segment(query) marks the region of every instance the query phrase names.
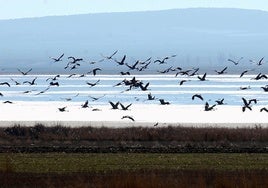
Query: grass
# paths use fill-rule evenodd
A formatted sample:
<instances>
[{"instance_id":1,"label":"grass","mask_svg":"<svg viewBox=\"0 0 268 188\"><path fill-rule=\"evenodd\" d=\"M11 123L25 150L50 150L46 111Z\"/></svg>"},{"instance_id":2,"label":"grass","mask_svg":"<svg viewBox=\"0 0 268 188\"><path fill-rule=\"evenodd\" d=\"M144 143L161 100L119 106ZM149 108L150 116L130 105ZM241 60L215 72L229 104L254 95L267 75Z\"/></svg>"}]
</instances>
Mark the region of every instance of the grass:
<instances>
[{"instance_id":1,"label":"grass","mask_svg":"<svg viewBox=\"0 0 268 188\"><path fill-rule=\"evenodd\" d=\"M56 153L36 154L14 154L2 153L0 156L0 177L1 187L142 187L233 187L254 187L258 188L265 187L268 183L268 154L227 154L223 153L215 154L153 154L149 153L143 154L138 154L134 153L130 154L125 153L77 154Z\"/></svg>"},{"instance_id":2,"label":"grass","mask_svg":"<svg viewBox=\"0 0 268 188\"><path fill-rule=\"evenodd\" d=\"M59 126L48 127L38 124L32 127L25 127L18 125L11 127L0 128L0 154L0 177L1 187L202 187L265 187L268 183L268 155L267 151L268 137L268 128L257 126L253 128L227 128L205 127L201 128L189 127L131 127L127 128L85 127L72 128ZM232 152L236 151L241 153L212 153L223 151ZM246 153L256 151L260 153ZM95 150L102 153L94 153ZM204 152L202 153L190 153L192 152Z\"/></svg>"},{"instance_id":3,"label":"grass","mask_svg":"<svg viewBox=\"0 0 268 188\"><path fill-rule=\"evenodd\" d=\"M221 141L232 142L268 142L268 127L263 128L263 127L257 125L253 128L236 128L198 127L183 127L179 125L178 126L158 127L127 127L123 128L91 127L90 126L74 128L57 125L58 126L47 127L41 124L37 124L32 127L26 127L19 125L15 125L11 127L0 127L0 143L9 142L15 143L18 140L27 142L34 141L73 141L71 142L80 141L122 141L120 140L129 141L180 141L203 142L217 142Z\"/></svg>"},{"instance_id":4,"label":"grass","mask_svg":"<svg viewBox=\"0 0 268 188\"><path fill-rule=\"evenodd\" d=\"M11 127L0 127L0 153L11 152L17 153L24 152L34 152L38 153L55 152L82 153L111 152L123 152L142 153L146 152L157 153L210 153L220 152L225 153L243 153L247 152L254 153L268 153L268 127L262 127L257 125L252 128L230 128L204 127L200 128L196 127L183 127L179 126L157 127L127 127L123 128L91 127L78 127L74 128L57 125L58 126L47 127L41 124L36 124L35 126L27 127L19 125L15 125Z\"/></svg>"},{"instance_id":5,"label":"grass","mask_svg":"<svg viewBox=\"0 0 268 188\"><path fill-rule=\"evenodd\" d=\"M245 153L241 154L227 154L223 153L215 154L157 154L145 153L141 154L133 153L130 154L126 153L118 153L80 154L53 153L39 154L8 154L0 154L0 171L10 171L20 173L69 173L88 172L92 173L101 172L108 172L122 170L128 171L147 170L190 170L205 169L221 171L244 170L264 170L268 171L268 154L249 154Z\"/></svg>"}]
</instances>

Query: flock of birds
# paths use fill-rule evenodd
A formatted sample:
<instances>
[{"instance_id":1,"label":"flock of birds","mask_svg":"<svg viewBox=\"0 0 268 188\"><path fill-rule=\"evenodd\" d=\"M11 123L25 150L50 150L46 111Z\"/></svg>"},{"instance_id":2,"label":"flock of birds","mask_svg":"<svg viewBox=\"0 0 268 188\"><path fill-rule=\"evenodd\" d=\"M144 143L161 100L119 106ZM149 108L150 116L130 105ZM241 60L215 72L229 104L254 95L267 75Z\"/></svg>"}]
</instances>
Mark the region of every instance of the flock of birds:
<instances>
[{"instance_id":1,"label":"flock of birds","mask_svg":"<svg viewBox=\"0 0 268 188\"><path fill-rule=\"evenodd\" d=\"M153 60L152 56L144 60L138 60L131 64L127 62L127 56L125 55L119 59L115 57L118 52L117 50L110 55L102 55L102 60L86 62L83 58L78 58L71 56L67 57L68 61L66 64L63 63L64 53L57 57L50 57L53 62L62 64L64 69L70 72L79 68L83 64L87 63L93 66L92 69L83 74L72 73L66 77L70 78L74 76L81 77L85 77L91 73L94 77L101 72L102 68L98 64L104 61L111 61L116 67L120 66L129 70L119 72L120 75L132 75L133 73L142 72L149 69L151 65L162 67L162 64L169 65L168 61L177 55L173 55ZM196 77L200 82L207 81L207 73L201 74L199 72L200 68L183 69L183 68L176 66L168 66L166 69L156 71L160 74L172 74L176 77L179 75L185 76L185 79L179 81L178 85L182 85L189 81L188 77ZM137 80L135 76L130 79L124 79L113 86L116 87L124 86L124 90L121 92L127 92L134 89L139 89L142 91L150 91L150 82L144 84L142 80ZM52 87L60 87L60 74L47 78L48 86L43 91L39 91L34 95L40 95L48 91ZM259 100L255 98L253 99L248 99L241 97L242 111L250 110L251 112L253 104L257 104ZM127 111L132 105L132 103L128 104L123 104L119 102L108 101L111 106L111 109L115 110L119 109ZM218 100L216 100L214 104L210 105L206 100L204 107L204 111L209 111L214 110L217 105L225 105L224 98ZM26 80L21 83L13 78L10 78L14 85L19 85L26 84L31 86L36 84L37 76L31 80ZM157 98L149 92L147 94L147 100L158 100L160 105L170 105L171 103L162 98ZM261 66L265 63L264 57L257 61L249 60L255 66ZM191 100L200 100L205 101L202 95L197 93L192 96ZM239 60L227 59L230 64L237 66L243 58L242 56ZM267 75L260 73L253 78L255 80L267 79ZM219 75L225 74L228 68L227 66L219 70L215 70L215 73ZM33 69L32 68L25 71L17 69L19 73L25 76L31 73ZM93 82L88 82L84 83L89 87L93 87L99 84L100 80ZM242 77L255 69L250 69L241 71L240 77ZM89 102L87 99L81 106L81 108L89 108ZM67 112L67 106L57 108L59 112ZM4 85L8 87L12 87L12 84L8 82L1 82L0 85ZM123 116L122 119L127 118L135 122L135 119L131 116ZM268 92L268 85L261 87L264 92ZM90 97L94 101L98 101L102 97ZM264 111L268 112L267 107L263 107L259 110L262 112ZM242 90L250 89L250 86L239 88ZM14 102L8 100L3 102L11 104ZM70 101L74 98L65 98L66 101ZM31 89L23 92L28 93L32 92ZM94 112L101 109L93 108ZM0 96L4 97L4 94L0 92ZM73 97L78 97L79 93L78 94Z\"/></svg>"}]
</instances>

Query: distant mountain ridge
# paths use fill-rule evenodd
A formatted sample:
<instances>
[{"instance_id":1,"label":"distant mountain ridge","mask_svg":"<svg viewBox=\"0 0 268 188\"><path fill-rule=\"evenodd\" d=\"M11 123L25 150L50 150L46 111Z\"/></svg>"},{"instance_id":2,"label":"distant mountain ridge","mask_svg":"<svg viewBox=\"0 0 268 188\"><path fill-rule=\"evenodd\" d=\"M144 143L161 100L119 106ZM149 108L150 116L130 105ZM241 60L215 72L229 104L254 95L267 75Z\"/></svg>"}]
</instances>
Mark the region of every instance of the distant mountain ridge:
<instances>
[{"instance_id":1,"label":"distant mountain ridge","mask_svg":"<svg viewBox=\"0 0 268 188\"><path fill-rule=\"evenodd\" d=\"M191 9L183 9L156 11L120 13L104 13L80 15L68 16L53 16L38 18L33 18L9 20L0 20L0 66L9 72L16 71L16 67L24 68L32 67L41 72L59 71L63 67L60 65L52 65L50 57L59 55L64 52L68 56L82 57L87 61L97 60L102 58L100 54L109 54L118 49L117 59L121 58L125 54L127 54L127 60L130 64L137 59L143 59L151 56L155 58L173 54L177 54L177 57L173 59L171 63L184 67L189 66L202 67L205 69L221 67L229 63L226 59L244 57L244 66L248 66L249 59L258 59L267 55L268 51L267 45L268 41L268 26L266 23L268 19L268 12L255 10L233 9L211 8L195 8ZM114 71L114 66L111 62L104 65L110 71ZM268 67L267 65L263 65L264 69Z\"/></svg>"}]
</instances>

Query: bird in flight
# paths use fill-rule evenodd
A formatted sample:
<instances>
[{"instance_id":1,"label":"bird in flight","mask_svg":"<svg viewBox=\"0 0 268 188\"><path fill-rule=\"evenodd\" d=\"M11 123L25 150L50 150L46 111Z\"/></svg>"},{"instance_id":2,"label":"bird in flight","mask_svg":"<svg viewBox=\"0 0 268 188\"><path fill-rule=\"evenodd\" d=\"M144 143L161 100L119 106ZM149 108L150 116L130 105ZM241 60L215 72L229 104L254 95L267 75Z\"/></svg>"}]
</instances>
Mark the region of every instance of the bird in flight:
<instances>
[{"instance_id":1,"label":"bird in flight","mask_svg":"<svg viewBox=\"0 0 268 188\"><path fill-rule=\"evenodd\" d=\"M163 99L159 99L161 105L169 105L171 103L169 102L168 102Z\"/></svg>"},{"instance_id":2,"label":"bird in flight","mask_svg":"<svg viewBox=\"0 0 268 188\"><path fill-rule=\"evenodd\" d=\"M131 116L125 115L127 116L124 116L120 119L127 119L125 118L132 120L134 122L135 121L133 117Z\"/></svg>"},{"instance_id":3,"label":"bird in flight","mask_svg":"<svg viewBox=\"0 0 268 188\"><path fill-rule=\"evenodd\" d=\"M181 80L179 83L179 85L182 85L186 82L190 80L188 80Z\"/></svg>"},{"instance_id":4,"label":"bird in flight","mask_svg":"<svg viewBox=\"0 0 268 188\"><path fill-rule=\"evenodd\" d=\"M90 74L92 72L94 76L96 75L97 71L101 71L103 69L99 68L97 68L93 69L93 70L88 72L87 74Z\"/></svg>"},{"instance_id":5,"label":"bird in flight","mask_svg":"<svg viewBox=\"0 0 268 188\"><path fill-rule=\"evenodd\" d=\"M51 57L49 57L55 61L53 62L57 62L62 61L62 57L64 56L64 52L62 55L57 58Z\"/></svg>"},{"instance_id":6,"label":"bird in flight","mask_svg":"<svg viewBox=\"0 0 268 188\"><path fill-rule=\"evenodd\" d=\"M67 107L65 106L66 107L61 107L57 109L61 112L65 112Z\"/></svg>"},{"instance_id":7,"label":"bird in flight","mask_svg":"<svg viewBox=\"0 0 268 188\"><path fill-rule=\"evenodd\" d=\"M213 110L213 108L217 105L215 104L211 106L210 106L208 102L206 102L205 105L205 111L209 111Z\"/></svg>"},{"instance_id":8,"label":"bird in flight","mask_svg":"<svg viewBox=\"0 0 268 188\"><path fill-rule=\"evenodd\" d=\"M35 95L39 95L44 93L50 89L50 86L47 87L47 88L35 94Z\"/></svg>"},{"instance_id":9,"label":"bird in flight","mask_svg":"<svg viewBox=\"0 0 268 188\"><path fill-rule=\"evenodd\" d=\"M205 81L206 79L206 74L207 76L206 72L202 77L198 76L197 78L201 81Z\"/></svg>"},{"instance_id":10,"label":"bird in flight","mask_svg":"<svg viewBox=\"0 0 268 188\"><path fill-rule=\"evenodd\" d=\"M243 107L242 105L242 110L244 113L246 109L252 110L252 109L250 105L251 102L246 100L245 98L242 98L244 105Z\"/></svg>"},{"instance_id":11,"label":"bird in flight","mask_svg":"<svg viewBox=\"0 0 268 188\"><path fill-rule=\"evenodd\" d=\"M81 105L82 108L88 108L89 107L88 104L88 100L86 100L84 104Z\"/></svg>"},{"instance_id":12,"label":"bird in flight","mask_svg":"<svg viewBox=\"0 0 268 188\"><path fill-rule=\"evenodd\" d=\"M103 57L107 59L112 59L112 58L118 51L117 49L114 53L109 56L105 56L101 54L102 56Z\"/></svg>"},{"instance_id":13,"label":"bird in flight","mask_svg":"<svg viewBox=\"0 0 268 188\"><path fill-rule=\"evenodd\" d=\"M114 103L110 101L109 102L112 107L112 109L118 109L118 107L120 103L119 101L116 103Z\"/></svg>"},{"instance_id":14,"label":"bird in flight","mask_svg":"<svg viewBox=\"0 0 268 188\"><path fill-rule=\"evenodd\" d=\"M16 69L23 75L27 75L31 70L32 72L32 68L31 67L28 71L24 72L19 69Z\"/></svg>"},{"instance_id":15,"label":"bird in flight","mask_svg":"<svg viewBox=\"0 0 268 188\"><path fill-rule=\"evenodd\" d=\"M31 85L35 85L35 82L37 78L36 76L32 81L24 81L23 84L27 83Z\"/></svg>"},{"instance_id":16,"label":"bird in flight","mask_svg":"<svg viewBox=\"0 0 268 188\"><path fill-rule=\"evenodd\" d=\"M227 104L223 102L224 100L224 98L214 101L218 104L216 105L220 105Z\"/></svg>"},{"instance_id":17,"label":"bird in flight","mask_svg":"<svg viewBox=\"0 0 268 188\"><path fill-rule=\"evenodd\" d=\"M254 63L259 66L263 64L264 57L263 57L257 62L253 60L250 60L251 63Z\"/></svg>"},{"instance_id":18,"label":"bird in flight","mask_svg":"<svg viewBox=\"0 0 268 188\"><path fill-rule=\"evenodd\" d=\"M100 81L100 79L98 80L94 83L86 82L86 84L92 87L97 85Z\"/></svg>"},{"instance_id":19,"label":"bird in flight","mask_svg":"<svg viewBox=\"0 0 268 188\"><path fill-rule=\"evenodd\" d=\"M157 63L162 64L168 63L165 61L171 58L176 57L176 55L171 55L173 56L167 56L162 59L158 59L153 62L155 63L159 62Z\"/></svg>"},{"instance_id":20,"label":"bird in flight","mask_svg":"<svg viewBox=\"0 0 268 188\"><path fill-rule=\"evenodd\" d=\"M126 59L126 55L124 55L122 59L120 60L122 61L118 61L115 59L114 61L119 65L124 65L125 59Z\"/></svg>"},{"instance_id":21,"label":"bird in flight","mask_svg":"<svg viewBox=\"0 0 268 188\"><path fill-rule=\"evenodd\" d=\"M227 68L226 66L225 68L220 71L215 70L215 73L216 71L219 75L222 74L227 73L225 72Z\"/></svg>"},{"instance_id":22,"label":"bird in flight","mask_svg":"<svg viewBox=\"0 0 268 188\"><path fill-rule=\"evenodd\" d=\"M199 94L196 94L192 96L192 100L195 100L193 99L198 98L203 101L203 97Z\"/></svg>"},{"instance_id":23,"label":"bird in flight","mask_svg":"<svg viewBox=\"0 0 268 188\"><path fill-rule=\"evenodd\" d=\"M10 87L10 84L7 82L1 82L0 85L8 85L6 86Z\"/></svg>"},{"instance_id":24,"label":"bird in flight","mask_svg":"<svg viewBox=\"0 0 268 188\"><path fill-rule=\"evenodd\" d=\"M152 94L150 92L147 96L148 100L155 100L155 96L152 96Z\"/></svg>"},{"instance_id":25,"label":"bird in flight","mask_svg":"<svg viewBox=\"0 0 268 188\"><path fill-rule=\"evenodd\" d=\"M268 109L264 107L260 109L260 113L261 112L265 111L268 112Z\"/></svg>"},{"instance_id":26,"label":"bird in flight","mask_svg":"<svg viewBox=\"0 0 268 188\"><path fill-rule=\"evenodd\" d=\"M235 65L238 65L239 63L243 58L242 56L240 59L236 61L231 59L229 59L227 60L231 62Z\"/></svg>"},{"instance_id":27,"label":"bird in flight","mask_svg":"<svg viewBox=\"0 0 268 188\"><path fill-rule=\"evenodd\" d=\"M120 105L123 111L124 110L128 110L128 109L132 104L132 103L126 106L124 106L121 102Z\"/></svg>"}]
</instances>

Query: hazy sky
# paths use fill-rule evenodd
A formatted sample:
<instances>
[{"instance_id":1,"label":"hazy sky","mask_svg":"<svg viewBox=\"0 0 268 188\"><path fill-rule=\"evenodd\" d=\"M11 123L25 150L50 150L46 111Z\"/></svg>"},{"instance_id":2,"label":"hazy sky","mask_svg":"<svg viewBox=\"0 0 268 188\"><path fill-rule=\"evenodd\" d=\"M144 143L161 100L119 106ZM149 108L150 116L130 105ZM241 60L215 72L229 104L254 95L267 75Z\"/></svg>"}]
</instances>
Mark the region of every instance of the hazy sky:
<instances>
[{"instance_id":1,"label":"hazy sky","mask_svg":"<svg viewBox=\"0 0 268 188\"><path fill-rule=\"evenodd\" d=\"M60 15L81 14L88 13L111 12L122 12L135 11L158 10L182 8L203 7L224 7L233 8L256 9L268 11L268 0L0 0L0 19L8 19L28 17L39 17L53 15Z\"/></svg>"}]
</instances>

